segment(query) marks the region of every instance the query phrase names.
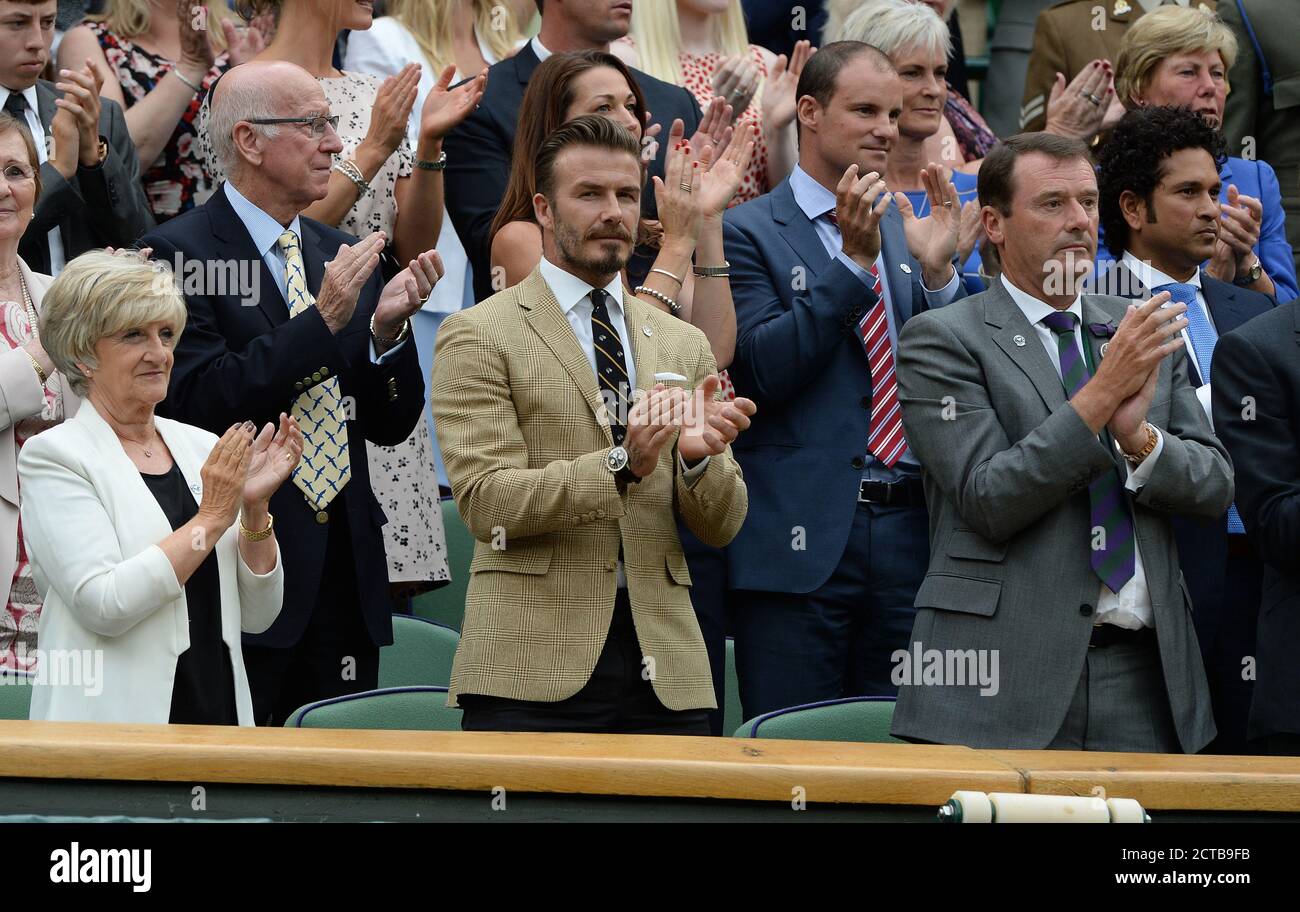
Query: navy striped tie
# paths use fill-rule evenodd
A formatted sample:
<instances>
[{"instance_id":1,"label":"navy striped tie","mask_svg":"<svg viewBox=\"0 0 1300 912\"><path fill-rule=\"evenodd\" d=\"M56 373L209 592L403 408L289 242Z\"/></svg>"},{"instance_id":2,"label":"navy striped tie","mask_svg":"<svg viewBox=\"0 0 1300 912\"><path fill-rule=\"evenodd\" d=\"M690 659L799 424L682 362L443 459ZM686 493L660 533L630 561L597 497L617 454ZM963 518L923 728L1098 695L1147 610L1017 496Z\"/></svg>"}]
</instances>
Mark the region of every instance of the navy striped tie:
<instances>
[{"instance_id":1,"label":"navy striped tie","mask_svg":"<svg viewBox=\"0 0 1300 912\"><path fill-rule=\"evenodd\" d=\"M1106 471L1089 484L1092 533L1091 566L1105 585L1116 594L1135 575L1136 545L1132 518L1126 496L1116 471ZM1062 381L1068 396L1073 397L1092 377L1076 340L1075 327L1077 320L1074 314L1067 311L1047 315L1042 321L1056 336Z\"/></svg>"},{"instance_id":2,"label":"navy striped tie","mask_svg":"<svg viewBox=\"0 0 1300 912\"><path fill-rule=\"evenodd\" d=\"M625 420L628 413L628 397L631 391L624 352L620 337L613 327L606 303L609 296L603 289L594 289L590 296L593 306L591 324L598 384L609 420L611 432L615 445L622 445L626 432Z\"/></svg>"}]
</instances>

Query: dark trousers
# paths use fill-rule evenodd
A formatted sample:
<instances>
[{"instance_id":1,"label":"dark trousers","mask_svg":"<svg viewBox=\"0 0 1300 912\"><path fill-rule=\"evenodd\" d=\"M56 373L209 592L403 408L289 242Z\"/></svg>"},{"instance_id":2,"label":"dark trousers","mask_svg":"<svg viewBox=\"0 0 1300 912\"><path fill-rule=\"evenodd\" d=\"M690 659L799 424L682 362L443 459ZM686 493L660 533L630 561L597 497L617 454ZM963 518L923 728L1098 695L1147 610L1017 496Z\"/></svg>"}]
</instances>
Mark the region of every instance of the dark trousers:
<instances>
[{"instance_id":1,"label":"dark trousers","mask_svg":"<svg viewBox=\"0 0 1300 912\"><path fill-rule=\"evenodd\" d=\"M245 644L242 649L258 724L281 725L299 707L322 699L375 689L378 685L379 651L368 633L360 609L346 505L338 498L330 506L330 525L324 571L314 612L298 644L286 650Z\"/></svg>"},{"instance_id":2,"label":"dark trousers","mask_svg":"<svg viewBox=\"0 0 1300 912\"><path fill-rule=\"evenodd\" d=\"M746 720L780 708L851 696L895 696L898 690L891 678L893 652L908 647L915 617L914 598L929 564L927 511L922 507L858 504L844 553L829 580L813 593L795 594L738 590L733 593L735 608L735 652L739 687Z\"/></svg>"},{"instance_id":3,"label":"dark trousers","mask_svg":"<svg viewBox=\"0 0 1300 912\"><path fill-rule=\"evenodd\" d=\"M688 565L692 581L690 598L708 654L717 707L708 713L710 733L715 736L733 734L723 731L724 723L726 662L726 636L730 626L727 615L728 600L725 556L723 550L710 547L701 542L679 518L677 523L679 536ZM734 720L737 726L744 720Z\"/></svg>"},{"instance_id":4,"label":"dark trousers","mask_svg":"<svg viewBox=\"0 0 1300 912\"><path fill-rule=\"evenodd\" d=\"M509 731L689 735L709 735L707 709L675 711L665 708L654 692L651 682L643 677L643 657L636 634L626 589L619 589L610 628L603 648L589 681L573 696L554 702L525 701L477 694L460 694L458 701L463 711L461 728L466 731Z\"/></svg>"},{"instance_id":5,"label":"dark trousers","mask_svg":"<svg viewBox=\"0 0 1300 912\"><path fill-rule=\"evenodd\" d=\"M1256 632L1262 595L1262 563L1251 551L1244 535L1230 537L1230 551L1227 560L1222 605L1216 606L1221 612L1213 640L1201 646L1218 735L1204 752L1218 754L1253 754L1259 750L1247 741L1247 728L1254 681L1245 676L1244 658L1255 656Z\"/></svg>"}]
</instances>

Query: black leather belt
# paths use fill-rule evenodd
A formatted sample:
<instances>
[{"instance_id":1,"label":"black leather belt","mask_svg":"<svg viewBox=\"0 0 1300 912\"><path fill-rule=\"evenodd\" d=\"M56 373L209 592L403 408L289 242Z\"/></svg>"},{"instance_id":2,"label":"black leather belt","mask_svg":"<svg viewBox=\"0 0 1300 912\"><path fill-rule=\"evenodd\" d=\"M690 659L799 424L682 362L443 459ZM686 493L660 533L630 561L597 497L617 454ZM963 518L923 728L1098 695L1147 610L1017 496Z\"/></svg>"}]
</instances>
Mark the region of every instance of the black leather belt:
<instances>
[{"instance_id":1,"label":"black leather belt","mask_svg":"<svg viewBox=\"0 0 1300 912\"><path fill-rule=\"evenodd\" d=\"M924 488L920 479L909 478L890 483L864 480L860 484L858 502L888 505L925 506Z\"/></svg>"},{"instance_id":2,"label":"black leather belt","mask_svg":"<svg viewBox=\"0 0 1300 912\"><path fill-rule=\"evenodd\" d=\"M1143 644L1149 640L1154 642L1156 638L1155 628L1145 627L1134 630L1126 629L1110 624L1098 624L1093 627L1090 641L1089 648L1104 648L1109 646L1125 644L1134 645Z\"/></svg>"}]
</instances>

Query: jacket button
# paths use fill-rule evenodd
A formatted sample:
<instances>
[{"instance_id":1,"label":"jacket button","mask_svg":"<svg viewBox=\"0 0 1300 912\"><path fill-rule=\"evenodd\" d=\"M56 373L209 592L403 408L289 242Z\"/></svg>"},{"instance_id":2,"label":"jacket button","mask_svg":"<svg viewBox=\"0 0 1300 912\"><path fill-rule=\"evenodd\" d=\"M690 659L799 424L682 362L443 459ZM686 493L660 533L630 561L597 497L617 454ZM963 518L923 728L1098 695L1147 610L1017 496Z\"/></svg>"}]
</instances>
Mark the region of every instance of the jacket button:
<instances>
[{"instance_id":1,"label":"jacket button","mask_svg":"<svg viewBox=\"0 0 1300 912\"><path fill-rule=\"evenodd\" d=\"M606 516L606 512L603 510L598 510L596 514L597 518L604 519Z\"/></svg>"},{"instance_id":2,"label":"jacket button","mask_svg":"<svg viewBox=\"0 0 1300 912\"><path fill-rule=\"evenodd\" d=\"M320 369L320 373L322 377L327 377L331 374L327 366L322 366Z\"/></svg>"},{"instance_id":3,"label":"jacket button","mask_svg":"<svg viewBox=\"0 0 1300 912\"><path fill-rule=\"evenodd\" d=\"M860 404L862 408L866 409L870 409L872 404L871 397L869 396L863 396L860 400Z\"/></svg>"},{"instance_id":4,"label":"jacket button","mask_svg":"<svg viewBox=\"0 0 1300 912\"><path fill-rule=\"evenodd\" d=\"M323 510L317 512L315 517L317 524L326 524L329 520L329 513Z\"/></svg>"},{"instance_id":5,"label":"jacket button","mask_svg":"<svg viewBox=\"0 0 1300 912\"><path fill-rule=\"evenodd\" d=\"M852 468L859 470L863 468L865 464L864 459L859 456L855 456L851 461Z\"/></svg>"},{"instance_id":6,"label":"jacket button","mask_svg":"<svg viewBox=\"0 0 1300 912\"><path fill-rule=\"evenodd\" d=\"M1092 615L1094 610L1092 606L1088 604L1084 604L1080 606L1079 611L1081 615L1087 617Z\"/></svg>"},{"instance_id":7,"label":"jacket button","mask_svg":"<svg viewBox=\"0 0 1300 912\"><path fill-rule=\"evenodd\" d=\"M302 382L295 382L294 387L295 391L301 391L305 388Z\"/></svg>"},{"instance_id":8,"label":"jacket button","mask_svg":"<svg viewBox=\"0 0 1300 912\"><path fill-rule=\"evenodd\" d=\"M323 376L320 372L315 372L317 373L313 373L312 378L313 382L319 383L322 380Z\"/></svg>"},{"instance_id":9,"label":"jacket button","mask_svg":"<svg viewBox=\"0 0 1300 912\"><path fill-rule=\"evenodd\" d=\"M611 560L606 562L605 569L610 572L614 572L617 566L616 561Z\"/></svg>"}]
</instances>

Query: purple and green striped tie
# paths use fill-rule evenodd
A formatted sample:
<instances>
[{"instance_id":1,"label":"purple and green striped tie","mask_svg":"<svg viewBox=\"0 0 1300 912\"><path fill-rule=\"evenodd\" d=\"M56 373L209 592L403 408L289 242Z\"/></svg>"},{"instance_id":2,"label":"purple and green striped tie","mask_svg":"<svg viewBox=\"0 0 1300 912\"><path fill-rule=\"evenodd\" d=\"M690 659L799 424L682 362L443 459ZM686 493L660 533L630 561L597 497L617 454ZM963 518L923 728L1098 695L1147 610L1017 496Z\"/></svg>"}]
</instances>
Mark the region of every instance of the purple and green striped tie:
<instances>
[{"instance_id":1,"label":"purple and green striped tie","mask_svg":"<svg viewBox=\"0 0 1300 912\"><path fill-rule=\"evenodd\" d=\"M1092 481L1089 487L1091 509L1092 537L1091 566L1105 585L1116 594L1135 574L1136 544L1132 519L1126 497L1117 471L1107 471ZM1076 315L1066 311L1049 314L1041 321L1055 334L1062 379L1067 396L1073 397L1092 377L1076 340ZM1101 542L1096 539L1097 529L1105 530Z\"/></svg>"}]
</instances>

